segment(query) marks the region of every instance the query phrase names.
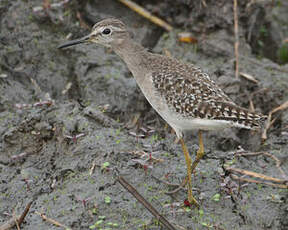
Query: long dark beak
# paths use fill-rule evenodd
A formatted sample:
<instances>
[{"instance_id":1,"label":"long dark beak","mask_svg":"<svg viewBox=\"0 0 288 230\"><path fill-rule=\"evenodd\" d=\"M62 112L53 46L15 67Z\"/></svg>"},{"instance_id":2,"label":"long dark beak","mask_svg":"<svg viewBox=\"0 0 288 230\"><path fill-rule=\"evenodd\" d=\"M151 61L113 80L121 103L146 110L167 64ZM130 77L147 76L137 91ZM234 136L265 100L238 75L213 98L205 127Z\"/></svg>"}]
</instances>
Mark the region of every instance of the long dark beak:
<instances>
[{"instance_id":1,"label":"long dark beak","mask_svg":"<svg viewBox=\"0 0 288 230\"><path fill-rule=\"evenodd\" d=\"M88 42L90 39L90 34L88 35L83 37L79 39L72 40L58 46L57 48L60 49L68 47L79 44Z\"/></svg>"}]
</instances>

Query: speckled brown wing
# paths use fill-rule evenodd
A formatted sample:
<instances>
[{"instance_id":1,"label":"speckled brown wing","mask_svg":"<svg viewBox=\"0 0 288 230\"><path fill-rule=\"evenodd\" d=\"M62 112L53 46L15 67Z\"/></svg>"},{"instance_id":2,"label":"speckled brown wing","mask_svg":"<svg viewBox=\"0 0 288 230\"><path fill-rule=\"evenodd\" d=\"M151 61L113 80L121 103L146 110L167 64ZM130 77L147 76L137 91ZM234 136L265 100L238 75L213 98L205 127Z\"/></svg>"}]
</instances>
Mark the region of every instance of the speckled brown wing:
<instances>
[{"instance_id":1,"label":"speckled brown wing","mask_svg":"<svg viewBox=\"0 0 288 230\"><path fill-rule=\"evenodd\" d=\"M250 112L246 109L240 107L230 100L228 96L210 79L209 75L198 68L191 65L187 65L174 60L172 65L167 60L158 63L157 71L152 72L152 78L153 84L160 96L163 97L168 105L172 110L186 118L198 118L214 120L225 120L233 122L233 126L245 128L259 128L263 119L262 115L256 113ZM167 64L170 66L167 69Z\"/></svg>"}]
</instances>

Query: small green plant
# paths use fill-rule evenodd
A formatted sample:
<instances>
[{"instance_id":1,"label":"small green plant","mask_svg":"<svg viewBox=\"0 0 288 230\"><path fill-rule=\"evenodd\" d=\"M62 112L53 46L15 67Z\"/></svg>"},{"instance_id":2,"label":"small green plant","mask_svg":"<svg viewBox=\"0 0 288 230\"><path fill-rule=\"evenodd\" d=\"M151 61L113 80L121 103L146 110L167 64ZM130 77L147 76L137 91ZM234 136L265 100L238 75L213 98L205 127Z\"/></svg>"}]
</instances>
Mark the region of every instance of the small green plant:
<instances>
[{"instance_id":1,"label":"small green plant","mask_svg":"<svg viewBox=\"0 0 288 230\"><path fill-rule=\"evenodd\" d=\"M220 194L219 193L215 193L217 194L213 195L212 200L216 202L219 202L220 200Z\"/></svg>"},{"instance_id":2,"label":"small green plant","mask_svg":"<svg viewBox=\"0 0 288 230\"><path fill-rule=\"evenodd\" d=\"M204 222L202 222L201 225L208 228L212 228L213 226L211 224Z\"/></svg>"},{"instance_id":3,"label":"small green plant","mask_svg":"<svg viewBox=\"0 0 288 230\"><path fill-rule=\"evenodd\" d=\"M119 135L121 132L121 128L118 128L115 132L116 135Z\"/></svg>"},{"instance_id":4,"label":"small green plant","mask_svg":"<svg viewBox=\"0 0 288 230\"><path fill-rule=\"evenodd\" d=\"M113 227L117 228L118 227L120 226L116 223L108 222L107 225Z\"/></svg>"},{"instance_id":5,"label":"small green plant","mask_svg":"<svg viewBox=\"0 0 288 230\"><path fill-rule=\"evenodd\" d=\"M106 204L110 204L111 202L111 198L109 196L105 196L104 200Z\"/></svg>"},{"instance_id":6,"label":"small green plant","mask_svg":"<svg viewBox=\"0 0 288 230\"><path fill-rule=\"evenodd\" d=\"M96 215L98 211L97 208L93 208L91 211L93 215Z\"/></svg>"},{"instance_id":7,"label":"small green plant","mask_svg":"<svg viewBox=\"0 0 288 230\"><path fill-rule=\"evenodd\" d=\"M185 212L190 212L191 210L191 208L189 207L185 207Z\"/></svg>"},{"instance_id":8,"label":"small green plant","mask_svg":"<svg viewBox=\"0 0 288 230\"><path fill-rule=\"evenodd\" d=\"M234 158L230 161L225 162L224 167L228 167L234 164L235 164L236 160L236 158Z\"/></svg>"},{"instance_id":9,"label":"small green plant","mask_svg":"<svg viewBox=\"0 0 288 230\"><path fill-rule=\"evenodd\" d=\"M204 213L203 209L200 209L199 212L199 217L202 218L202 217L204 214Z\"/></svg>"},{"instance_id":10,"label":"small green plant","mask_svg":"<svg viewBox=\"0 0 288 230\"><path fill-rule=\"evenodd\" d=\"M110 163L108 162L104 162L101 167L101 169L102 171L107 169L110 165Z\"/></svg>"},{"instance_id":11,"label":"small green plant","mask_svg":"<svg viewBox=\"0 0 288 230\"><path fill-rule=\"evenodd\" d=\"M89 229L107 230L112 230L112 228L115 229L113 228L117 228L120 226L116 223L111 222L105 223L106 216L99 216L98 219L100 219L96 221L93 225L89 226Z\"/></svg>"},{"instance_id":12,"label":"small green plant","mask_svg":"<svg viewBox=\"0 0 288 230\"><path fill-rule=\"evenodd\" d=\"M99 227L99 224L100 226L103 222L103 220L99 220L95 222L96 223L90 226L89 225L89 229L95 229Z\"/></svg>"}]
</instances>

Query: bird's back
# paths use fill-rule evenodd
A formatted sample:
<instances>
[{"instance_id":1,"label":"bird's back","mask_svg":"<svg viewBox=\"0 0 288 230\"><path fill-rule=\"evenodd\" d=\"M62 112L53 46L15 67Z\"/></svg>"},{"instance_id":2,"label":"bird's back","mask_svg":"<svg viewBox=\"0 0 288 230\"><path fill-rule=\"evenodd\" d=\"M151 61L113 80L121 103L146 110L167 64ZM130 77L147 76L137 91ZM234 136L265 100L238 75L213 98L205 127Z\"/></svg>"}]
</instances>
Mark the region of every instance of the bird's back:
<instances>
[{"instance_id":1,"label":"bird's back","mask_svg":"<svg viewBox=\"0 0 288 230\"><path fill-rule=\"evenodd\" d=\"M168 106L172 113L178 114L180 118L185 120L198 119L216 121L222 121L228 123L232 126L250 129L259 128L263 122L264 117L260 114L248 111L247 109L237 106L223 91L215 82L210 79L209 75L200 68L193 65L186 64L175 59L161 55L149 53L148 57L145 58L147 67L149 67L153 86L159 97L163 99Z\"/></svg>"}]
</instances>

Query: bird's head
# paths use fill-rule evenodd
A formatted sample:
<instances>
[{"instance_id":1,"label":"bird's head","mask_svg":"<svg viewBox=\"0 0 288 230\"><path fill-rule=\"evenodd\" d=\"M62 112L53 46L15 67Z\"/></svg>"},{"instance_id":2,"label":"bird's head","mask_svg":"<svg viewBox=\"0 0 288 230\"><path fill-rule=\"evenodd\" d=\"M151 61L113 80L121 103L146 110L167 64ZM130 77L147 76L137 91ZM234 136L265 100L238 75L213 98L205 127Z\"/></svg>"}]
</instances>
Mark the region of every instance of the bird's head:
<instances>
[{"instance_id":1,"label":"bird's head","mask_svg":"<svg viewBox=\"0 0 288 230\"><path fill-rule=\"evenodd\" d=\"M125 24L121 21L117 19L113 18L109 18L101 21L97 23L93 26L92 31L91 33L79 39L69 41L57 47L59 48L59 49L79 44L84 43L88 43L90 42L99 44L103 45L107 47L113 47L121 45L124 41L130 37L129 33L126 28Z\"/></svg>"}]
</instances>

